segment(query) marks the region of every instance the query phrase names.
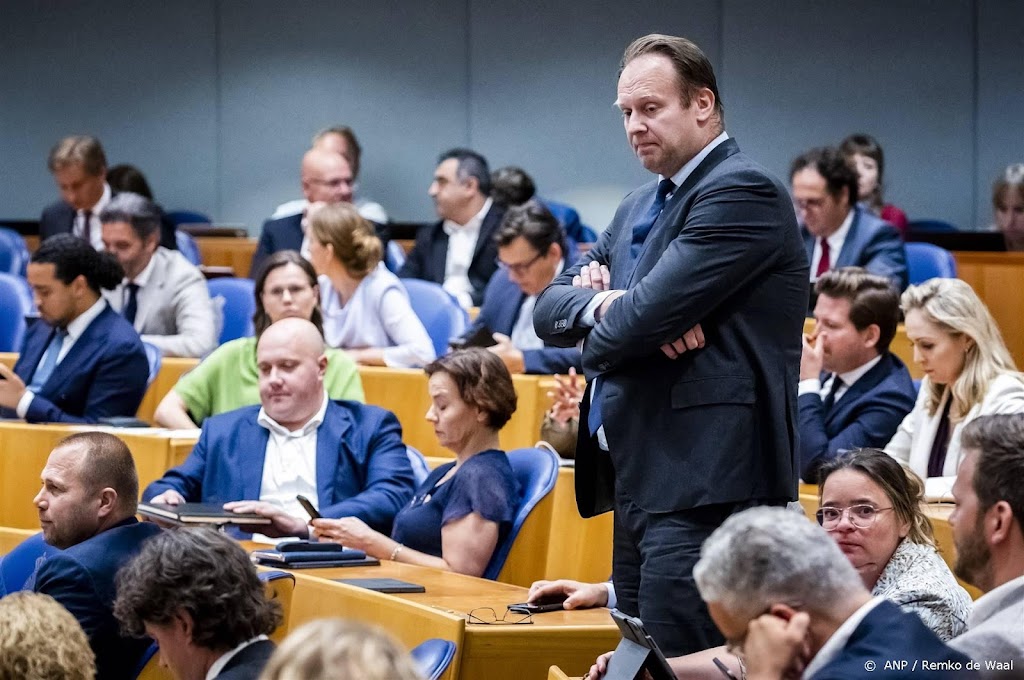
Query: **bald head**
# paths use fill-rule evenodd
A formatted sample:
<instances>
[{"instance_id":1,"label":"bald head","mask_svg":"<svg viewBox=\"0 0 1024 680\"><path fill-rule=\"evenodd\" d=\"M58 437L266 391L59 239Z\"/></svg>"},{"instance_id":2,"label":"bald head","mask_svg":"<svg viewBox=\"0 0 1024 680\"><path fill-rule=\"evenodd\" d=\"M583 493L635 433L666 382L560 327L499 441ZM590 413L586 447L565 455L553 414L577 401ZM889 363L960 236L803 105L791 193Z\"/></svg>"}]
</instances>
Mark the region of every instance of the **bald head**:
<instances>
[{"instance_id":1,"label":"bald head","mask_svg":"<svg viewBox=\"0 0 1024 680\"><path fill-rule=\"evenodd\" d=\"M259 338L257 349L257 360L261 403L265 412L279 424L292 431L302 428L319 410L325 397L323 382L328 360L324 352L324 341L316 327L308 320L296 318L285 318L270 325Z\"/></svg>"},{"instance_id":2,"label":"bald head","mask_svg":"<svg viewBox=\"0 0 1024 680\"><path fill-rule=\"evenodd\" d=\"M314 324L308 320L294 317L287 317L272 324L264 331L259 340L257 353L266 346L275 345L291 345L304 354L316 358L323 354L325 349L324 339Z\"/></svg>"},{"instance_id":3,"label":"bald head","mask_svg":"<svg viewBox=\"0 0 1024 680\"><path fill-rule=\"evenodd\" d=\"M307 151L302 160L301 173L303 192L309 202L321 201L328 203L351 202L353 189L354 175L349 163L344 156L324 148L315 147Z\"/></svg>"}]
</instances>

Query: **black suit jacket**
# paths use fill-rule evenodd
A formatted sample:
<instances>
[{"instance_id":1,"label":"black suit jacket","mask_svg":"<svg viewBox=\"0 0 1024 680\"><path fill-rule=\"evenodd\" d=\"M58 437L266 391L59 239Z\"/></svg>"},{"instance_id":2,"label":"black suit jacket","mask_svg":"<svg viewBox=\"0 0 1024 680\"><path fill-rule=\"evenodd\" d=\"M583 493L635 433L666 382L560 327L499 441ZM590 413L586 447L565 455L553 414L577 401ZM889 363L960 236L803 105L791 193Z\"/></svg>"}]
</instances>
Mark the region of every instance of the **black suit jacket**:
<instances>
[{"instance_id":1,"label":"black suit jacket","mask_svg":"<svg viewBox=\"0 0 1024 680\"><path fill-rule=\"evenodd\" d=\"M61 199L44 208L40 219L39 232L40 243L55 234L66 233L72 233L76 210ZM175 231L175 225L162 214L161 223L161 246L173 250L177 250Z\"/></svg>"},{"instance_id":2,"label":"black suit jacket","mask_svg":"<svg viewBox=\"0 0 1024 680\"><path fill-rule=\"evenodd\" d=\"M672 195L645 241L635 265L630 256L632 229L654 202L656 180L626 196L608 229L578 264L564 271L539 297L534 316L536 331L547 342L570 347L585 337L583 367L592 387L595 376L604 381L602 412L610 453L601 451L587 429L590 386L582 402L576 461L577 502L583 517L610 510L617 490L648 512L669 512L711 504L796 498L798 475L797 418L796 397L809 270L789 194L781 183L739 151L736 141L728 140L716 147ZM611 288L627 291L592 330L580 318L595 292L572 287L572 277L592 259L611 267ZM708 344L670 361L658 347L676 339L699 322Z\"/></svg>"},{"instance_id":3,"label":"black suit jacket","mask_svg":"<svg viewBox=\"0 0 1024 680\"><path fill-rule=\"evenodd\" d=\"M256 680L259 676L276 648L275 643L269 640L260 640L244 648L231 658L222 671L216 676L217 680Z\"/></svg>"},{"instance_id":4,"label":"black suit jacket","mask_svg":"<svg viewBox=\"0 0 1024 680\"><path fill-rule=\"evenodd\" d=\"M420 227L417 232L415 245L398 274L401 278L416 278L435 282L440 284L444 284L448 243L448 236L443 227L443 220L433 224ZM472 296L474 306L481 306L487 285L497 268L497 246L494 237L504 217L505 208L493 202L491 207L484 218L468 273L469 279L473 287Z\"/></svg>"},{"instance_id":5,"label":"black suit jacket","mask_svg":"<svg viewBox=\"0 0 1024 680\"><path fill-rule=\"evenodd\" d=\"M301 251L303 236L302 224L303 213L265 221L262 227L259 241L252 260L249 276L255 278L264 259L273 253L283 250L290 250ZM382 255L386 250L389 238L389 231L386 225L370 221L382 243Z\"/></svg>"}]
</instances>

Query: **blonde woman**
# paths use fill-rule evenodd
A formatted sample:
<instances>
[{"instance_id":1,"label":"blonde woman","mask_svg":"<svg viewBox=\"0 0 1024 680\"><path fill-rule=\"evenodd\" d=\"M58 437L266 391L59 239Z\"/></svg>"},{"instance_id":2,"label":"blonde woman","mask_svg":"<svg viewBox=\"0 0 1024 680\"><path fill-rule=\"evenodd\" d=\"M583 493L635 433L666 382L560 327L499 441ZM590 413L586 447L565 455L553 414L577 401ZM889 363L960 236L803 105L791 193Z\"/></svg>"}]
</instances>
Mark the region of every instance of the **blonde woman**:
<instances>
[{"instance_id":1,"label":"blonde woman","mask_svg":"<svg viewBox=\"0 0 1024 680\"><path fill-rule=\"evenodd\" d=\"M26 680L47 680L53 678L68 680L92 680L95 676L95 657L85 633L75 617L49 595L25 591L10 594L0 600L0 678Z\"/></svg>"},{"instance_id":2,"label":"blonde woman","mask_svg":"<svg viewBox=\"0 0 1024 680\"><path fill-rule=\"evenodd\" d=\"M914 409L905 418L884 450L926 480L926 496L931 499L950 497L958 466L963 456L960 445L960 434L964 425L978 416L1024 412L1024 383L989 311L968 284L958 279L932 279L904 291L901 299L907 334L914 347L914 360L925 373Z\"/></svg>"},{"instance_id":3,"label":"blonde woman","mask_svg":"<svg viewBox=\"0 0 1024 680\"><path fill-rule=\"evenodd\" d=\"M308 214L310 258L319 276L325 340L329 346L343 348L359 364L399 367L420 367L436 358L433 344L422 323L411 308L407 293L398 278L386 269L382 261L382 244L371 224L361 217L351 204L314 204Z\"/></svg>"}]
</instances>

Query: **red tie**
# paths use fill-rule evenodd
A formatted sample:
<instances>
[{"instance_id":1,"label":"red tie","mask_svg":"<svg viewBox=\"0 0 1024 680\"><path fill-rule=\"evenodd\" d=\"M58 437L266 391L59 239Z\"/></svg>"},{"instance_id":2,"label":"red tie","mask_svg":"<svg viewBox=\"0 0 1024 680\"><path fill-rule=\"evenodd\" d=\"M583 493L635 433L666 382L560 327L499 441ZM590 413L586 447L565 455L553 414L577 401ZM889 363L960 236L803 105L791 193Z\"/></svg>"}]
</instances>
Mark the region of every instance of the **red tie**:
<instances>
[{"instance_id":1,"label":"red tie","mask_svg":"<svg viewBox=\"0 0 1024 680\"><path fill-rule=\"evenodd\" d=\"M820 278L823 274L829 270L831 266L830 259L830 251L828 241L824 238L820 240L821 252L821 256L817 267L816 278Z\"/></svg>"}]
</instances>

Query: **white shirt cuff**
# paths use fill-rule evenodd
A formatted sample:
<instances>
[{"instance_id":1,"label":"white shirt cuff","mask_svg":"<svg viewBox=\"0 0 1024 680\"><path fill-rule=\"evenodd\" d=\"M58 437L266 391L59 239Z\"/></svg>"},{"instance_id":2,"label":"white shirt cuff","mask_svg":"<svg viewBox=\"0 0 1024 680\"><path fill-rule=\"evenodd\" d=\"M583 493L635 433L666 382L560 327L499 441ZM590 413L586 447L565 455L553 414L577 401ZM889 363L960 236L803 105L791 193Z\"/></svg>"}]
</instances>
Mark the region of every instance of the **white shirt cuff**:
<instances>
[{"instance_id":1,"label":"white shirt cuff","mask_svg":"<svg viewBox=\"0 0 1024 680\"><path fill-rule=\"evenodd\" d=\"M34 398L35 394L27 389L16 406L16 413L19 418L24 419L29 408Z\"/></svg>"},{"instance_id":2,"label":"white shirt cuff","mask_svg":"<svg viewBox=\"0 0 1024 680\"><path fill-rule=\"evenodd\" d=\"M617 599L613 583L609 581L603 584L606 588L608 592L607 608L612 609L616 607L617 603Z\"/></svg>"},{"instance_id":3,"label":"white shirt cuff","mask_svg":"<svg viewBox=\"0 0 1024 680\"><path fill-rule=\"evenodd\" d=\"M816 378L812 378L799 381L798 386L798 396L811 393L818 393L820 396L821 386L821 381Z\"/></svg>"},{"instance_id":4,"label":"white shirt cuff","mask_svg":"<svg viewBox=\"0 0 1024 680\"><path fill-rule=\"evenodd\" d=\"M593 327L596 325L595 316L595 311L613 291L603 291L596 294L590 301L584 309L579 320L580 325L586 327Z\"/></svg>"}]
</instances>

